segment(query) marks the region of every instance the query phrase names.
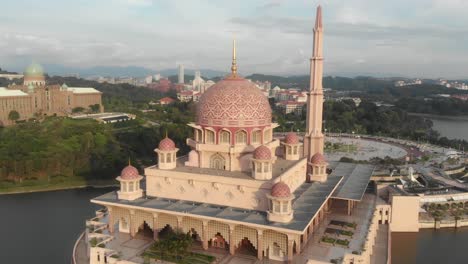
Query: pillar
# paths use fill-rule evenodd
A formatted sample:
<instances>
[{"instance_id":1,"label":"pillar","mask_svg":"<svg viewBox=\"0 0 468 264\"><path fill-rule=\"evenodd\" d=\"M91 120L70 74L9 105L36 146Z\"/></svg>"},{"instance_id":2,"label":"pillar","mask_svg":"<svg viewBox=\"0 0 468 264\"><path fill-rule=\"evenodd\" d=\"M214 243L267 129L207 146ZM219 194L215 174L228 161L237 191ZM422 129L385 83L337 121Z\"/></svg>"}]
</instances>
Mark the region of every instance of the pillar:
<instances>
[{"instance_id":1,"label":"pillar","mask_svg":"<svg viewBox=\"0 0 468 264\"><path fill-rule=\"evenodd\" d=\"M294 239L288 235L288 253L287 251L288 257L288 263L292 263L293 257L293 249Z\"/></svg>"},{"instance_id":2,"label":"pillar","mask_svg":"<svg viewBox=\"0 0 468 264\"><path fill-rule=\"evenodd\" d=\"M157 227L157 223L158 215L157 213L153 213L153 239L157 241L159 239L158 236L159 234L159 230L155 227Z\"/></svg>"},{"instance_id":3,"label":"pillar","mask_svg":"<svg viewBox=\"0 0 468 264\"><path fill-rule=\"evenodd\" d=\"M132 238L135 237L136 233L136 227L134 226L135 224L135 212L134 210L130 210L130 221L129 225L130 229L130 234Z\"/></svg>"},{"instance_id":4,"label":"pillar","mask_svg":"<svg viewBox=\"0 0 468 264\"><path fill-rule=\"evenodd\" d=\"M235 251L234 237L233 235L235 226L233 225L229 225L229 253L232 255L234 255Z\"/></svg>"},{"instance_id":5,"label":"pillar","mask_svg":"<svg viewBox=\"0 0 468 264\"><path fill-rule=\"evenodd\" d=\"M350 215L351 215L351 202L349 199L347 202L347 214Z\"/></svg>"},{"instance_id":6,"label":"pillar","mask_svg":"<svg viewBox=\"0 0 468 264\"><path fill-rule=\"evenodd\" d=\"M108 207L107 210L108 208L108 227L109 231L111 234L114 233L114 225L115 227L113 219L112 207Z\"/></svg>"},{"instance_id":7,"label":"pillar","mask_svg":"<svg viewBox=\"0 0 468 264\"><path fill-rule=\"evenodd\" d=\"M177 216L177 228L178 230L183 232L185 233L183 229L182 224L183 217L181 216Z\"/></svg>"},{"instance_id":8,"label":"pillar","mask_svg":"<svg viewBox=\"0 0 468 264\"><path fill-rule=\"evenodd\" d=\"M307 228L303 235L303 244L305 245L307 243L308 239L308 230L310 232L310 228L308 229Z\"/></svg>"},{"instance_id":9,"label":"pillar","mask_svg":"<svg viewBox=\"0 0 468 264\"><path fill-rule=\"evenodd\" d=\"M208 234L208 221L203 221L202 225L203 225L202 243L202 247L205 251L206 250L208 249L208 239L209 241Z\"/></svg>"},{"instance_id":10,"label":"pillar","mask_svg":"<svg viewBox=\"0 0 468 264\"><path fill-rule=\"evenodd\" d=\"M257 230L257 258L260 260L264 259L263 258L263 230Z\"/></svg>"}]
</instances>

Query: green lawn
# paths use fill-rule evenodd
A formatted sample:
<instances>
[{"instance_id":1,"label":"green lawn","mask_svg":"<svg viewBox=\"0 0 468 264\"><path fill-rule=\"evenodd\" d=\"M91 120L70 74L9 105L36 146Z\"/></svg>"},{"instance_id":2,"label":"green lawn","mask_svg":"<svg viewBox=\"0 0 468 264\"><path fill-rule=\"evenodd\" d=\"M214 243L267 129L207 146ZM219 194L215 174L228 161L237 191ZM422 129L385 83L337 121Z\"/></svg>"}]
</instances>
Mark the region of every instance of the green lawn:
<instances>
[{"instance_id":1,"label":"green lawn","mask_svg":"<svg viewBox=\"0 0 468 264\"><path fill-rule=\"evenodd\" d=\"M181 264L208 264L212 263L215 259L215 257L213 256L197 253L190 252L189 255L176 257L177 256L167 254L167 253L161 256L162 255L158 252L151 251L147 251L143 254L144 258L146 256L150 258L163 260Z\"/></svg>"},{"instance_id":2,"label":"green lawn","mask_svg":"<svg viewBox=\"0 0 468 264\"><path fill-rule=\"evenodd\" d=\"M333 244L335 243L336 239L326 236L323 236L321 240L323 242Z\"/></svg>"},{"instance_id":3,"label":"green lawn","mask_svg":"<svg viewBox=\"0 0 468 264\"><path fill-rule=\"evenodd\" d=\"M59 181L51 180L51 182L44 180L26 180L20 183L16 183L10 182L0 181L0 194L31 192L45 191L67 189L90 186L101 186L114 185L116 184L115 180L99 180L89 181L83 178L79 177L72 177Z\"/></svg>"}]
</instances>

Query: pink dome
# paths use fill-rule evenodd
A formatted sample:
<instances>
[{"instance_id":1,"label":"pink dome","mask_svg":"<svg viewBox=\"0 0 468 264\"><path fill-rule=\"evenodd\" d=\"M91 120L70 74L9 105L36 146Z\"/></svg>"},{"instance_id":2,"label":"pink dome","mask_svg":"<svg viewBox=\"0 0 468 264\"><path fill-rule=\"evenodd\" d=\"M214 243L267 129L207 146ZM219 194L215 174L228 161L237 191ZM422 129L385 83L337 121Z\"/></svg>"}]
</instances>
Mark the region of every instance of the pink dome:
<instances>
[{"instance_id":1,"label":"pink dome","mask_svg":"<svg viewBox=\"0 0 468 264\"><path fill-rule=\"evenodd\" d=\"M281 181L273 185L272 189L271 190L271 196L279 198L285 198L290 197L291 193L290 189L288 185Z\"/></svg>"},{"instance_id":2,"label":"pink dome","mask_svg":"<svg viewBox=\"0 0 468 264\"><path fill-rule=\"evenodd\" d=\"M197 107L197 124L204 126L235 127L253 127L266 126L271 124L272 114L271 108L267 97L254 84L243 78L230 76L210 87L200 98Z\"/></svg>"},{"instance_id":3,"label":"pink dome","mask_svg":"<svg viewBox=\"0 0 468 264\"><path fill-rule=\"evenodd\" d=\"M129 180L136 179L140 176L138 170L134 167L131 165L127 165L121 172L121 173L120 177L125 180Z\"/></svg>"},{"instance_id":4,"label":"pink dome","mask_svg":"<svg viewBox=\"0 0 468 264\"><path fill-rule=\"evenodd\" d=\"M169 138L167 137L160 141L160 142L158 146L159 150L166 151L171 151L175 150L175 143Z\"/></svg>"},{"instance_id":5,"label":"pink dome","mask_svg":"<svg viewBox=\"0 0 468 264\"><path fill-rule=\"evenodd\" d=\"M299 139L296 133L292 132L290 132L286 134L285 138L284 143L289 144L297 144L299 143Z\"/></svg>"},{"instance_id":6,"label":"pink dome","mask_svg":"<svg viewBox=\"0 0 468 264\"><path fill-rule=\"evenodd\" d=\"M254 152L254 157L255 159L264 160L270 160L272 156L271 150L267 147L263 145L262 145L258 147L257 147Z\"/></svg>"},{"instance_id":7,"label":"pink dome","mask_svg":"<svg viewBox=\"0 0 468 264\"><path fill-rule=\"evenodd\" d=\"M313 164L321 164L326 163L325 157L321 154L319 153L317 153L313 155L310 161Z\"/></svg>"}]
</instances>

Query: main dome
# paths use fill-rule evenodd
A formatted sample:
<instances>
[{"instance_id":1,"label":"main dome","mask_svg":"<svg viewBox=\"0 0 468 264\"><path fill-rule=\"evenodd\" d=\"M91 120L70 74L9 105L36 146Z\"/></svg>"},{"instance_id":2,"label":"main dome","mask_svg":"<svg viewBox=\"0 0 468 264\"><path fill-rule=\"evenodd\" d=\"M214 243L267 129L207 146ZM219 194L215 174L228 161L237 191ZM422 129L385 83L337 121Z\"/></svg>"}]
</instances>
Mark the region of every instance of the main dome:
<instances>
[{"instance_id":1,"label":"main dome","mask_svg":"<svg viewBox=\"0 0 468 264\"><path fill-rule=\"evenodd\" d=\"M25 69L24 74L27 77L41 77L44 75L44 71L42 66L39 64L35 62L33 62Z\"/></svg>"},{"instance_id":2,"label":"main dome","mask_svg":"<svg viewBox=\"0 0 468 264\"><path fill-rule=\"evenodd\" d=\"M271 124L272 112L268 99L264 95L253 83L243 78L235 76L229 76L209 88L201 97L197 106L197 124L204 126L233 127L253 127L266 126Z\"/></svg>"}]
</instances>

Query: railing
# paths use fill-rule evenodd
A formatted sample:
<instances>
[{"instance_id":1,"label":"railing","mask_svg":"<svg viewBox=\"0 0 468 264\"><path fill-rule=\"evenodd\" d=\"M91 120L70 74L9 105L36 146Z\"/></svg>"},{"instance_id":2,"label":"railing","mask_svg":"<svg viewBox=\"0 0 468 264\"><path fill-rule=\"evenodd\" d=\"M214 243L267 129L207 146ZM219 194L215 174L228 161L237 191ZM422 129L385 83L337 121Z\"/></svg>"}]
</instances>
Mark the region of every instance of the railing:
<instances>
[{"instance_id":1,"label":"railing","mask_svg":"<svg viewBox=\"0 0 468 264\"><path fill-rule=\"evenodd\" d=\"M76 257L76 251L79 243L83 238L84 234L85 236L85 232L86 231L82 232L76 241L73 248L72 259L72 264L77 264Z\"/></svg>"}]
</instances>

